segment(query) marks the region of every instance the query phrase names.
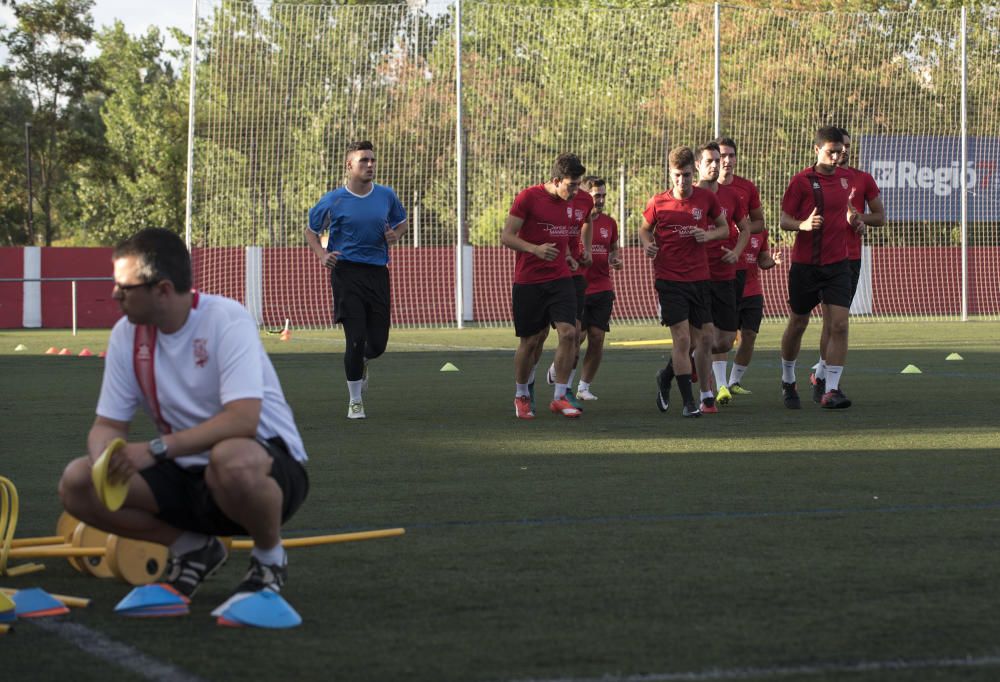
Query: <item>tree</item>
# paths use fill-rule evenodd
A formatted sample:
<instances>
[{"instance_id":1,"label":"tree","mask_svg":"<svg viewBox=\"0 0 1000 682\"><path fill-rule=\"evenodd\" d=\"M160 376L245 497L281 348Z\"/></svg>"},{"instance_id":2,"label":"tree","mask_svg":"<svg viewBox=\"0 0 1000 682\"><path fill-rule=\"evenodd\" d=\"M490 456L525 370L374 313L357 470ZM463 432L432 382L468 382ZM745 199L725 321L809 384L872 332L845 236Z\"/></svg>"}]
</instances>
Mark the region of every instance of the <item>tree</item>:
<instances>
[{"instance_id":1,"label":"tree","mask_svg":"<svg viewBox=\"0 0 1000 682\"><path fill-rule=\"evenodd\" d=\"M25 124L31 117L31 100L10 79L0 76L0 245L15 246L31 243L27 223L27 194L25 178L25 153L24 144Z\"/></svg>"},{"instance_id":2,"label":"tree","mask_svg":"<svg viewBox=\"0 0 1000 682\"><path fill-rule=\"evenodd\" d=\"M77 139L82 121L95 112L85 101L85 94L94 88L96 81L91 65L83 52L93 35L91 8L94 0L31 0L16 5L17 24L12 30L0 32L0 41L9 51L10 74L16 86L28 94L32 103L32 138L33 166L38 175L34 180L44 245L50 245L61 228L60 212L73 211L73 186L68 170L88 148ZM91 129L88 123L82 130Z\"/></svg>"}]
</instances>

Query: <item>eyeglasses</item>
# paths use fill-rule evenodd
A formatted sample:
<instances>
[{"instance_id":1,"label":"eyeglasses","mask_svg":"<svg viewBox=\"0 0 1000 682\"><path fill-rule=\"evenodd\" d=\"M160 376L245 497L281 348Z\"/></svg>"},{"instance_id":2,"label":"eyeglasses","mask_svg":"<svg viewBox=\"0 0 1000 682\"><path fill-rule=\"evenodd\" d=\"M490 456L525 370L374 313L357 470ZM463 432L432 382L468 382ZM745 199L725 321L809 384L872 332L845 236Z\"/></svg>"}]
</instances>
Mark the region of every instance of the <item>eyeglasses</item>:
<instances>
[{"instance_id":1,"label":"eyeglasses","mask_svg":"<svg viewBox=\"0 0 1000 682\"><path fill-rule=\"evenodd\" d=\"M146 282L135 284L131 284L127 285L116 282L114 283L114 287L118 290L125 292L144 287L149 288L154 286L159 282L154 281L150 282Z\"/></svg>"}]
</instances>

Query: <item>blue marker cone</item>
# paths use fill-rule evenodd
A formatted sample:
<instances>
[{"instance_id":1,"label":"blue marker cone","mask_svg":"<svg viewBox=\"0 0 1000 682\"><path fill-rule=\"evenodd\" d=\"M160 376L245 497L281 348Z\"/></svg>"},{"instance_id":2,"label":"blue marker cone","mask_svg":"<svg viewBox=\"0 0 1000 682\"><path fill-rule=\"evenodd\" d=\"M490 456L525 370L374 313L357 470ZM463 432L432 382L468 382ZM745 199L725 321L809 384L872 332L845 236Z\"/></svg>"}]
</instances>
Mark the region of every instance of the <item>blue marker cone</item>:
<instances>
[{"instance_id":1,"label":"blue marker cone","mask_svg":"<svg viewBox=\"0 0 1000 682\"><path fill-rule=\"evenodd\" d=\"M231 606L221 615L221 619L248 626L267 628L290 628L302 624L302 618L280 595L270 590L263 590L243 599L238 601Z\"/></svg>"},{"instance_id":2,"label":"blue marker cone","mask_svg":"<svg viewBox=\"0 0 1000 682\"><path fill-rule=\"evenodd\" d=\"M141 586L135 588L115 606L115 612L131 615L180 615L188 612L188 599L160 584L150 584Z\"/></svg>"},{"instance_id":3,"label":"blue marker cone","mask_svg":"<svg viewBox=\"0 0 1000 682\"><path fill-rule=\"evenodd\" d=\"M20 590L13 595L12 599L16 607L15 611L16 616L28 618L65 614L70 610L40 587Z\"/></svg>"}]
</instances>

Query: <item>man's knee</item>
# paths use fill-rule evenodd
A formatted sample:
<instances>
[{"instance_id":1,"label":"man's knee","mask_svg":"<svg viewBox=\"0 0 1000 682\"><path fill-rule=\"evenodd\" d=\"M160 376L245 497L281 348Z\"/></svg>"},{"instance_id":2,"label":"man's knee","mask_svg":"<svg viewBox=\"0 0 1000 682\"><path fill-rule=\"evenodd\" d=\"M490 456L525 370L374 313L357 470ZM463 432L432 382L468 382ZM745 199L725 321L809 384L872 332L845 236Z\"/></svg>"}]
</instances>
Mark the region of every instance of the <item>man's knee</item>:
<instances>
[{"instance_id":1,"label":"man's knee","mask_svg":"<svg viewBox=\"0 0 1000 682\"><path fill-rule=\"evenodd\" d=\"M58 493L65 509L71 510L79 505L83 497L90 494L93 487L89 457L80 457L70 462L64 470L58 485Z\"/></svg>"},{"instance_id":2,"label":"man's knee","mask_svg":"<svg viewBox=\"0 0 1000 682\"><path fill-rule=\"evenodd\" d=\"M589 327L587 335L589 347L602 347L605 339L605 331L598 327Z\"/></svg>"},{"instance_id":3,"label":"man's knee","mask_svg":"<svg viewBox=\"0 0 1000 682\"><path fill-rule=\"evenodd\" d=\"M576 345L577 341L577 328L573 325L562 323L558 323L556 329L560 345L561 344L569 344Z\"/></svg>"},{"instance_id":4,"label":"man's knee","mask_svg":"<svg viewBox=\"0 0 1000 682\"><path fill-rule=\"evenodd\" d=\"M270 468L270 458L259 443L249 438L230 438L217 443L211 450L210 461L205 473L205 480L211 490L244 490L259 484L268 475Z\"/></svg>"}]
</instances>

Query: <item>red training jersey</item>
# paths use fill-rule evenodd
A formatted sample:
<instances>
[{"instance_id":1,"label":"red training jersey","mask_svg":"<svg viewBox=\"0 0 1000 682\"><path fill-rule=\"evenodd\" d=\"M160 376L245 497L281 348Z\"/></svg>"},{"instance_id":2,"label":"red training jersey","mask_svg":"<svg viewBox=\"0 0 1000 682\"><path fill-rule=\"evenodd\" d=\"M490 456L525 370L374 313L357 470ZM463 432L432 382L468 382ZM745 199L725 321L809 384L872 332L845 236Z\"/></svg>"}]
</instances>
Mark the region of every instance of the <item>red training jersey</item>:
<instances>
[{"instance_id":1,"label":"red training jersey","mask_svg":"<svg viewBox=\"0 0 1000 682\"><path fill-rule=\"evenodd\" d=\"M816 206L812 181L813 176L818 181L823 203L822 215L824 220L822 228L818 230L797 232L792 254L792 263L827 265L839 262L848 258L847 240L849 231L854 231L847 223L848 198L853 187L852 174L838 167L832 175L822 175L811 167L801 171L792 178L781 201L781 210L796 220L805 221Z\"/></svg>"},{"instance_id":2,"label":"red training jersey","mask_svg":"<svg viewBox=\"0 0 1000 682\"><path fill-rule=\"evenodd\" d=\"M751 235L748 243L740 259L745 269L745 282L743 292L743 299L753 296L763 295L758 259L759 253L768 251L768 232L766 228L760 233Z\"/></svg>"},{"instance_id":3,"label":"red training jersey","mask_svg":"<svg viewBox=\"0 0 1000 682\"><path fill-rule=\"evenodd\" d=\"M853 185L855 192L851 203L859 213L864 213L867 205L880 195L880 191L873 177L869 173L849 166L846 170L853 175ZM860 260L862 256L862 235L852 228L848 235L848 258L852 260Z\"/></svg>"},{"instance_id":4,"label":"red training jersey","mask_svg":"<svg viewBox=\"0 0 1000 682\"><path fill-rule=\"evenodd\" d=\"M550 262L526 252L516 252L514 282L520 284L542 283L573 276L565 259L572 248L577 253L583 249L579 244L582 224L586 221L593 207L593 200L588 192L579 191L568 201L550 194L542 184L524 189L516 196L509 214L524 221L519 233L521 238L533 244L553 243L559 250L559 254Z\"/></svg>"},{"instance_id":5,"label":"red training jersey","mask_svg":"<svg viewBox=\"0 0 1000 682\"><path fill-rule=\"evenodd\" d=\"M722 261L724 254L723 248L731 250L735 247L739 234L737 223L743 220L748 214L743 194L729 186L718 185L716 196L721 206L729 228L729 236L722 240L714 240L706 243L710 272L710 280L717 282L727 281L735 279L737 267L736 263L728 264Z\"/></svg>"},{"instance_id":6,"label":"red training jersey","mask_svg":"<svg viewBox=\"0 0 1000 682\"><path fill-rule=\"evenodd\" d=\"M592 265L585 269L587 284L586 295L607 291L614 289L613 281L610 273L609 256L611 249L618 241L618 227L616 221L606 214L602 213L593 218L592 245Z\"/></svg>"},{"instance_id":7,"label":"red training jersey","mask_svg":"<svg viewBox=\"0 0 1000 682\"><path fill-rule=\"evenodd\" d=\"M697 228L705 230L714 229L716 218L723 212L715 193L694 186L690 196L679 200L669 191L658 194L649 200L642 216L652 228L654 241L660 249L652 262L656 279L684 282L705 281L709 279L709 269L705 244L696 241L692 232Z\"/></svg>"}]
</instances>

